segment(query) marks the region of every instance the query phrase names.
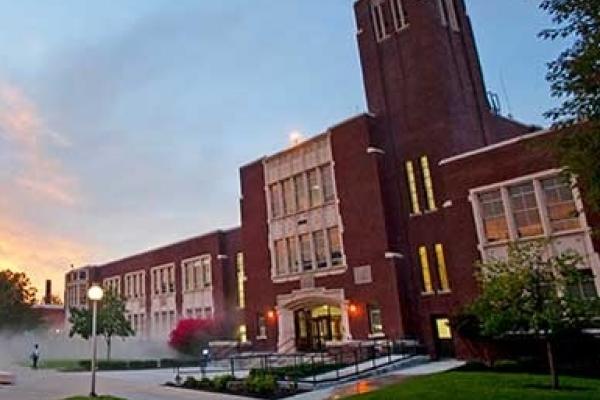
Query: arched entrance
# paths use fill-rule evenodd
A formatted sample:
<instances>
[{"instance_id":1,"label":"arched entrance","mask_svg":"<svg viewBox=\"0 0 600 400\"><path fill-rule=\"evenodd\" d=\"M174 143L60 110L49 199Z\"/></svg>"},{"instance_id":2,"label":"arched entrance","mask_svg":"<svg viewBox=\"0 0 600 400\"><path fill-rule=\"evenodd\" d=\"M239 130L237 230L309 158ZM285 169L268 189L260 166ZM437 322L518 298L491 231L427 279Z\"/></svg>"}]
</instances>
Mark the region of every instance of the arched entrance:
<instances>
[{"instance_id":1,"label":"arched entrance","mask_svg":"<svg viewBox=\"0 0 600 400\"><path fill-rule=\"evenodd\" d=\"M328 290L321 288L301 290L277 297L278 321L279 328L278 347L278 352L303 351L309 352L325 350L327 342L340 342L350 339L347 303L344 298L343 289L334 289Z\"/></svg>"}]
</instances>

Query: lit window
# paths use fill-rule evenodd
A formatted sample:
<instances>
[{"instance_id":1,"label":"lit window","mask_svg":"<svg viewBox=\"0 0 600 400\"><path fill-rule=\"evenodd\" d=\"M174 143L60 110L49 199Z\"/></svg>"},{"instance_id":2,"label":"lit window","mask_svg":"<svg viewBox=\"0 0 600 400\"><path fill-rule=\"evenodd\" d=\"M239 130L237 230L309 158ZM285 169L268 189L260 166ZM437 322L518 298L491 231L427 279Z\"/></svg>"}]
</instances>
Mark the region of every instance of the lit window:
<instances>
[{"instance_id":1,"label":"lit window","mask_svg":"<svg viewBox=\"0 0 600 400\"><path fill-rule=\"evenodd\" d=\"M450 322L448 318L437 318L436 321L437 338L440 339L444 339L448 340L452 339L452 334L450 324Z\"/></svg>"},{"instance_id":2,"label":"lit window","mask_svg":"<svg viewBox=\"0 0 600 400\"><path fill-rule=\"evenodd\" d=\"M339 230L336 226L335 228L331 228L327 230L331 263L332 263L332 266L337 266L342 264L342 251L340 234Z\"/></svg>"},{"instance_id":3,"label":"lit window","mask_svg":"<svg viewBox=\"0 0 600 400\"><path fill-rule=\"evenodd\" d=\"M403 4L402 0L390 0L393 18L395 27L397 31L401 30L407 27L408 23L407 14Z\"/></svg>"},{"instance_id":4,"label":"lit window","mask_svg":"<svg viewBox=\"0 0 600 400\"><path fill-rule=\"evenodd\" d=\"M311 245L310 240L310 236L306 234L300 236L300 246L301 256L303 271L311 270L313 269L312 256Z\"/></svg>"},{"instance_id":5,"label":"lit window","mask_svg":"<svg viewBox=\"0 0 600 400\"><path fill-rule=\"evenodd\" d=\"M512 208L518 235L520 237L527 237L541 235L543 231L534 190L533 182L529 182L524 184L519 185L509 188Z\"/></svg>"},{"instance_id":6,"label":"lit window","mask_svg":"<svg viewBox=\"0 0 600 400\"><path fill-rule=\"evenodd\" d=\"M247 330L246 325L240 325L238 329L238 340L243 343L247 342Z\"/></svg>"},{"instance_id":7,"label":"lit window","mask_svg":"<svg viewBox=\"0 0 600 400\"><path fill-rule=\"evenodd\" d=\"M384 2L383 0L375 0L372 4L371 13L372 15L375 34L377 41L381 41L385 39L389 36L386 31L386 25L383 8Z\"/></svg>"},{"instance_id":8,"label":"lit window","mask_svg":"<svg viewBox=\"0 0 600 400\"><path fill-rule=\"evenodd\" d=\"M271 207L272 217L275 218L282 216L283 209L282 208L282 197L281 188L280 184L276 183L276 184L271 185L270 190L271 203Z\"/></svg>"},{"instance_id":9,"label":"lit window","mask_svg":"<svg viewBox=\"0 0 600 400\"><path fill-rule=\"evenodd\" d=\"M580 226L577 209L574 200L572 190L569 183L561 177L558 176L542 180L541 182L544 194L548 216L552 231L556 232L580 228Z\"/></svg>"},{"instance_id":10,"label":"lit window","mask_svg":"<svg viewBox=\"0 0 600 400\"><path fill-rule=\"evenodd\" d=\"M449 291L450 287L447 274L447 268L445 258L444 249L442 244L436 244L435 247L436 257L438 272L440 283L440 287L442 291Z\"/></svg>"},{"instance_id":11,"label":"lit window","mask_svg":"<svg viewBox=\"0 0 600 400\"><path fill-rule=\"evenodd\" d=\"M313 233L313 237L315 248L315 256L317 264L317 268L327 268L327 259L326 248L325 235L324 231L317 231Z\"/></svg>"},{"instance_id":12,"label":"lit window","mask_svg":"<svg viewBox=\"0 0 600 400\"><path fill-rule=\"evenodd\" d=\"M426 246L419 246L419 256L422 275L423 293L433 293L433 288L429 266L429 263Z\"/></svg>"},{"instance_id":13,"label":"lit window","mask_svg":"<svg viewBox=\"0 0 600 400\"><path fill-rule=\"evenodd\" d=\"M245 278L244 257L242 252L238 252L236 256L236 263L237 285L238 307L242 309L245 308Z\"/></svg>"},{"instance_id":14,"label":"lit window","mask_svg":"<svg viewBox=\"0 0 600 400\"><path fill-rule=\"evenodd\" d=\"M459 24L457 15L454 3L454 0L437 0L438 6L440 13L441 20L443 25L446 26L450 25L451 28L455 31L459 31Z\"/></svg>"},{"instance_id":15,"label":"lit window","mask_svg":"<svg viewBox=\"0 0 600 400\"><path fill-rule=\"evenodd\" d=\"M334 192L334 188L333 173L331 164L320 167L321 173L321 177L323 189L323 193L324 201L327 202L334 200L335 196Z\"/></svg>"},{"instance_id":16,"label":"lit window","mask_svg":"<svg viewBox=\"0 0 600 400\"><path fill-rule=\"evenodd\" d=\"M416 182L413 165L412 161L406 161L406 170L409 189L413 214L420 214L421 213L419 202Z\"/></svg>"},{"instance_id":17,"label":"lit window","mask_svg":"<svg viewBox=\"0 0 600 400\"><path fill-rule=\"evenodd\" d=\"M310 170L307 174L309 189L310 206L315 207L321 203L321 192L318 180L317 170Z\"/></svg>"},{"instance_id":18,"label":"lit window","mask_svg":"<svg viewBox=\"0 0 600 400\"><path fill-rule=\"evenodd\" d=\"M285 214L290 214L294 213L296 209L295 202L294 183L291 178L283 181L283 192L284 206Z\"/></svg>"},{"instance_id":19,"label":"lit window","mask_svg":"<svg viewBox=\"0 0 600 400\"><path fill-rule=\"evenodd\" d=\"M509 239L509 232L505 214L502 196L500 190L495 190L495 191L484 193L479 195L479 201L481 209L481 215L483 222L483 226L487 241L490 242L494 242Z\"/></svg>"},{"instance_id":20,"label":"lit window","mask_svg":"<svg viewBox=\"0 0 600 400\"><path fill-rule=\"evenodd\" d=\"M288 258L289 265L288 266L290 272L295 273L299 271L299 265L297 248L296 239L295 237L291 237L286 239Z\"/></svg>"},{"instance_id":21,"label":"lit window","mask_svg":"<svg viewBox=\"0 0 600 400\"><path fill-rule=\"evenodd\" d=\"M298 211L301 211L307 209L308 203L307 201L308 199L304 175L297 175L293 178L294 180L295 191L296 197L296 206Z\"/></svg>"},{"instance_id":22,"label":"lit window","mask_svg":"<svg viewBox=\"0 0 600 400\"><path fill-rule=\"evenodd\" d=\"M283 275L286 271L287 260L286 257L286 244L285 240L278 240L274 242L275 250L276 275Z\"/></svg>"},{"instance_id":23,"label":"lit window","mask_svg":"<svg viewBox=\"0 0 600 400\"><path fill-rule=\"evenodd\" d=\"M428 209L431 211L436 210L436 206L434 193L433 186L429 164L427 156L422 156L420 160L421 164L422 171L425 190L426 194Z\"/></svg>"},{"instance_id":24,"label":"lit window","mask_svg":"<svg viewBox=\"0 0 600 400\"><path fill-rule=\"evenodd\" d=\"M383 327L381 315L381 308L377 306L370 305L368 308L368 313L370 332L372 334L378 334L383 332Z\"/></svg>"}]
</instances>

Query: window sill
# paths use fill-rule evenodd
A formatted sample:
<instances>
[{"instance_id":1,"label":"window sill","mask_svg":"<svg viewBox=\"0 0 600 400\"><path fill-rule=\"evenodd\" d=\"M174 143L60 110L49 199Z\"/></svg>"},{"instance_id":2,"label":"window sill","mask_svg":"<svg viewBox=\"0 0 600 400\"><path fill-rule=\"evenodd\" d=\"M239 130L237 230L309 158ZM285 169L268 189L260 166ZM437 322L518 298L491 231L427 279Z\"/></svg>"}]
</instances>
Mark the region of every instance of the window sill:
<instances>
[{"instance_id":1,"label":"window sill","mask_svg":"<svg viewBox=\"0 0 600 400\"><path fill-rule=\"evenodd\" d=\"M266 336L257 336L256 339L258 341L263 341L268 339L268 337Z\"/></svg>"},{"instance_id":2,"label":"window sill","mask_svg":"<svg viewBox=\"0 0 600 400\"><path fill-rule=\"evenodd\" d=\"M386 337L384 332L380 332L376 333L370 333L368 336L369 339L373 339L384 338Z\"/></svg>"},{"instance_id":3,"label":"window sill","mask_svg":"<svg viewBox=\"0 0 600 400\"><path fill-rule=\"evenodd\" d=\"M439 290L436 292L438 296L439 295L448 295L452 294L452 291L449 289L445 290Z\"/></svg>"},{"instance_id":4,"label":"window sill","mask_svg":"<svg viewBox=\"0 0 600 400\"><path fill-rule=\"evenodd\" d=\"M347 266L339 266L325 269L314 270L306 271L298 273L290 274L285 275L271 276L272 282L276 283L280 283L293 281L302 279L303 277L312 275L315 278L323 277L325 276L341 274L347 271Z\"/></svg>"},{"instance_id":5,"label":"window sill","mask_svg":"<svg viewBox=\"0 0 600 400\"><path fill-rule=\"evenodd\" d=\"M424 297L431 297L435 295L435 292L431 291L433 292L421 292L421 296Z\"/></svg>"}]
</instances>

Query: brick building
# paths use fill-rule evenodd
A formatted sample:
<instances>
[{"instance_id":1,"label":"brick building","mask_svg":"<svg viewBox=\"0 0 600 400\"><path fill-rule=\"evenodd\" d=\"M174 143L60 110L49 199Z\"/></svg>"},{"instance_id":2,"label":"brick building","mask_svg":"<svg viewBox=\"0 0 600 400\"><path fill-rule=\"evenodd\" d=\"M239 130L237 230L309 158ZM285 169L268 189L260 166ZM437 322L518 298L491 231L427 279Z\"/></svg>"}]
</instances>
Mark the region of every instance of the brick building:
<instances>
[{"instance_id":1,"label":"brick building","mask_svg":"<svg viewBox=\"0 0 600 400\"><path fill-rule=\"evenodd\" d=\"M477 260L503 256L510 241L546 237L551 239L550 252L574 248L585 258L584 268L592 279L579 287L582 295L595 295L600 283L599 243L590 236L591 226L598 226L598 215L587 215L575 189L560 177L560 167L539 144L558 133L539 130L495 114L489 104L470 23L463 0L359 0L355 2L358 41L369 112L345 120L314 137L241 167L241 229L202 237L89 270L88 278L116 286L130 296L125 278L136 271L147 295L142 301L130 300L132 316L144 314L143 324L161 327L172 326L174 320L188 315L189 304L209 305L215 317L228 316L227 331L259 350L287 352L319 350L331 345L378 338L414 338L426 345L432 355L465 354L449 324L449 318L478 293L472 266ZM213 282L210 302L186 295L186 258L210 254ZM168 265L168 295L156 290L156 271ZM76 280L66 290L78 293ZM165 328L149 330L160 336Z\"/></svg>"}]
</instances>

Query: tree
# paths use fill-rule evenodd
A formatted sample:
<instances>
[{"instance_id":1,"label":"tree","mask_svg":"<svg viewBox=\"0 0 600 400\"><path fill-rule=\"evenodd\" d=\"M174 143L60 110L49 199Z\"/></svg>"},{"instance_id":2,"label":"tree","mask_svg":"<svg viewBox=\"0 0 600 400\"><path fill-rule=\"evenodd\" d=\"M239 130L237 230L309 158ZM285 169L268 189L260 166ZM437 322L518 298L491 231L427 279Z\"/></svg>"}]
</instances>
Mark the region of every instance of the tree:
<instances>
[{"instance_id":1,"label":"tree","mask_svg":"<svg viewBox=\"0 0 600 400\"><path fill-rule=\"evenodd\" d=\"M104 336L107 346L107 359L110 360L111 356L111 352L112 340L115 336L123 338L136 335L125 315L126 310L124 301L115 291L107 290L99 306L97 317L97 335ZM80 335L85 341L92 335L92 311L88 309L83 309L71 308L69 320L71 324L71 329L68 336Z\"/></svg>"},{"instance_id":2,"label":"tree","mask_svg":"<svg viewBox=\"0 0 600 400\"><path fill-rule=\"evenodd\" d=\"M477 277L481 285L482 291L479 297L467 308L466 315L473 315L479 323L480 333L485 337L499 338L522 335L535 337L545 343L547 359L551 377L552 388L559 389L559 380L556 367L554 343L560 338L570 333L579 332L586 328L594 327L600 314L600 301L597 296L583 296L578 288L589 278L582 274L577 266L581 264L581 257L573 251L568 251L556 256L546 257L547 241L516 244L510 246L507 259L501 260L495 259L478 265Z\"/></svg>"},{"instance_id":3,"label":"tree","mask_svg":"<svg viewBox=\"0 0 600 400\"><path fill-rule=\"evenodd\" d=\"M13 272L9 270L0 271L0 330L18 331L26 329L36 328L42 324L42 319L38 312L32 308L35 303L35 296L37 292L35 288L31 286L31 282L25 273Z\"/></svg>"},{"instance_id":4,"label":"tree","mask_svg":"<svg viewBox=\"0 0 600 400\"><path fill-rule=\"evenodd\" d=\"M600 211L600 135L600 0L542 0L540 7L549 12L556 27L542 31L539 36L548 40L567 40L572 43L570 47L563 51L556 60L548 64L547 78L551 85L552 96L563 101L561 105L547 112L546 116L551 119L556 127L564 129L566 134L560 136L553 147L561 163L566 166L567 172L578 177L579 182L584 189L584 197L588 205L595 211Z\"/></svg>"},{"instance_id":5,"label":"tree","mask_svg":"<svg viewBox=\"0 0 600 400\"><path fill-rule=\"evenodd\" d=\"M214 321L210 319L185 319L179 321L175 329L170 333L169 344L175 350L183 354L194 356L198 356L204 348L208 347L210 341L216 337L216 325Z\"/></svg>"}]
</instances>

